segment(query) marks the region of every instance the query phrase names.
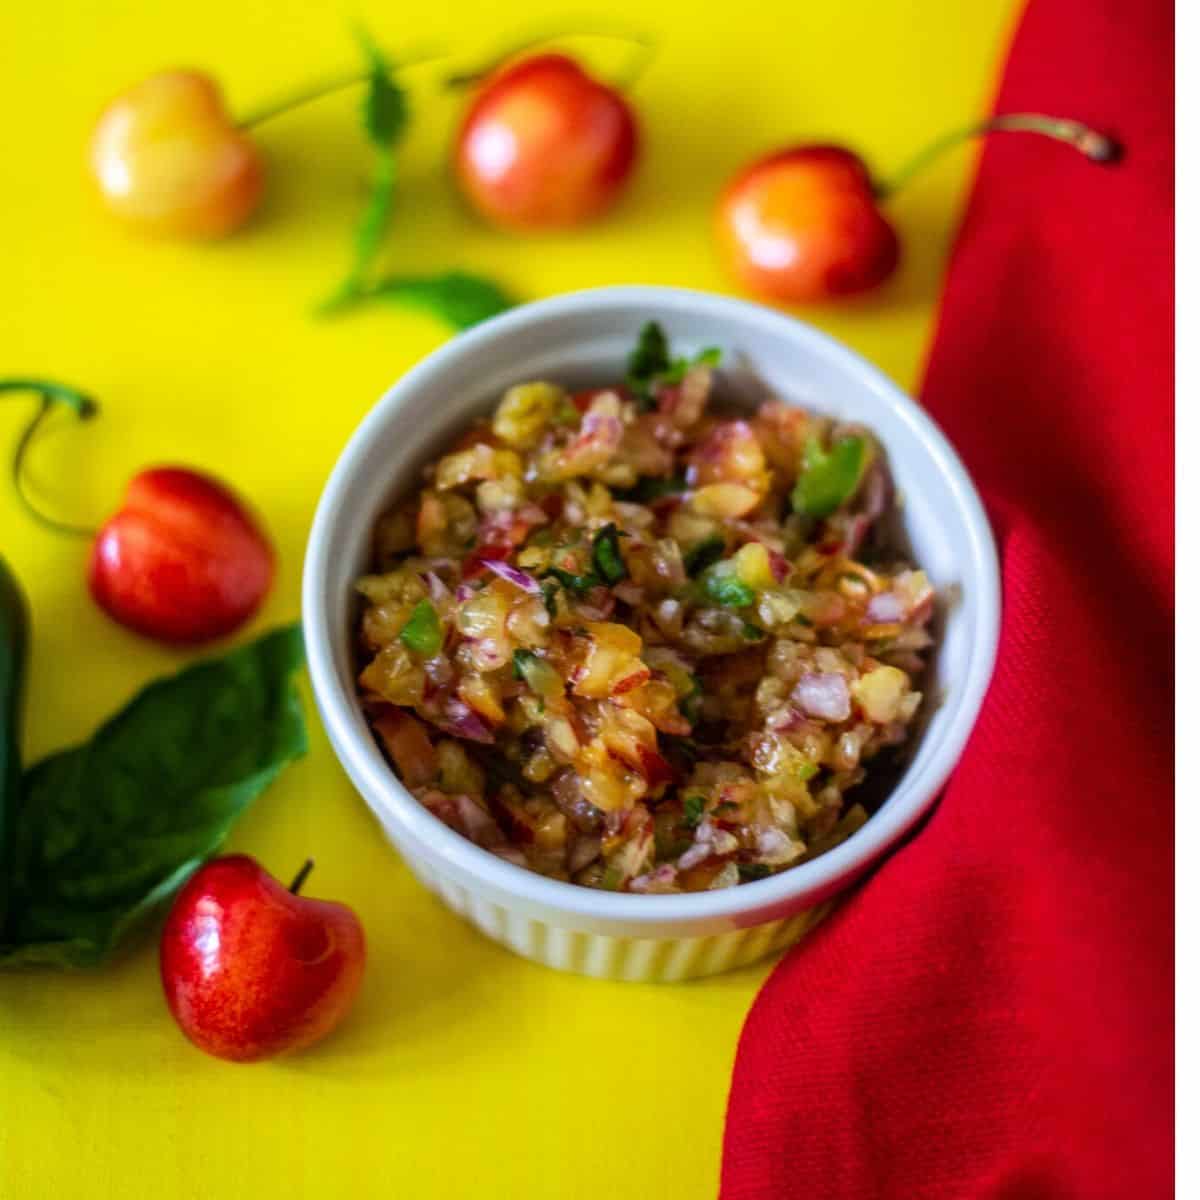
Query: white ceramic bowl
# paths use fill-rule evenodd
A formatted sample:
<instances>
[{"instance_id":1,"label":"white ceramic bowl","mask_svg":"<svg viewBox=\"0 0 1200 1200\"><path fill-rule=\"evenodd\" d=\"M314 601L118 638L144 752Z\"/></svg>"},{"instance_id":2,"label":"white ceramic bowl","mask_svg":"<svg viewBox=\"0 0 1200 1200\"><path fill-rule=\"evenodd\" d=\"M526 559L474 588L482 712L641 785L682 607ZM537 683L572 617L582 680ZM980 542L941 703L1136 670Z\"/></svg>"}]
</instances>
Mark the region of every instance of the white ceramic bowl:
<instances>
[{"instance_id":1,"label":"white ceramic bowl","mask_svg":"<svg viewBox=\"0 0 1200 1200\"><path fill-rule=\"evenodd\" d=\"M512 950L550 966L618 980L670 981L710 974L754 961L796 939L827 910L829 900L870 866L928 810L964 748L992 673L998 633L999 587L994 542L977 494L956 454L927 415L877 370L833 340L791 317L743 301L671 288L615 287L574 293L518 308L456 338L407 372L370 411L343 452L322 494L310 536L303 583L303 622L311 677L319 710L339 760L415 874L453 909ZM489 409L509 384L542 377L579 387L618 379L639 328L650 318L661 322L679 353L719 344L728 362L749 364L775 395L796 405L867 424L883 441L902 501L902 518L913 553L949 602L932 664L931 712L911 762L878 812L846 842L813 861L766 879L715 892L673 895L613 894L544 878L481 850L438 820L407 792L377 747L356 701L351 646L355 579L365 568L372 524L391 503L414 488L420 470L475 416Z\"/></svg>"}]
</instances>

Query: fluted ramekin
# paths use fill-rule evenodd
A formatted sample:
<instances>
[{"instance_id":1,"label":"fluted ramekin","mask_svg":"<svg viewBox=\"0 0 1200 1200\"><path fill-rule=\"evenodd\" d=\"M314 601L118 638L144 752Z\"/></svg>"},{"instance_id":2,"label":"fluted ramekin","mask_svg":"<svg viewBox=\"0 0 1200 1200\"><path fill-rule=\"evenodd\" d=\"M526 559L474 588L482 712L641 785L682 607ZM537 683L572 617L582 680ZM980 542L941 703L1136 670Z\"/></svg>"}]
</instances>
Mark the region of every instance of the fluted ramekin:
<instances>
[{"instance_id":1,"label":"fluted ramekin","mask_svg":"<svg viewBox=\"0 0 1200 1200\"><path fill-rule=\"evenodd\" d=\"M849 350L796 319L740 300L672 288L614 287L573 293L519 308L457 337L404 374L370 411L344 449L323 492L311 531L304 572L303 620L310 672L321 719L347 773L419 880L490 937L548 966L616 980L671 981L707 975L752 962L793 941L820 919L832 899L893 845L929 809L964 748L993 671L999 623L999 579L994 543L980 500L958 457L930 418L882 374ZM615 894L543 878L478 848L437 819L405 790L372 737L356 699L352 655L353 581L366 567L372 526L389 504L416 487L420 469L511 383L542 377L582 387L618 379L638 330L649 319L659 320L679 352L720 345L735 389L754 377L784 401L868 425L884 444L902 503L900 516L913 554L946 600L931 670L927 719L915 752L892 792L863 828L833 851L773 877L714 892L673 895Z\"/></svg>"}]
</instances>

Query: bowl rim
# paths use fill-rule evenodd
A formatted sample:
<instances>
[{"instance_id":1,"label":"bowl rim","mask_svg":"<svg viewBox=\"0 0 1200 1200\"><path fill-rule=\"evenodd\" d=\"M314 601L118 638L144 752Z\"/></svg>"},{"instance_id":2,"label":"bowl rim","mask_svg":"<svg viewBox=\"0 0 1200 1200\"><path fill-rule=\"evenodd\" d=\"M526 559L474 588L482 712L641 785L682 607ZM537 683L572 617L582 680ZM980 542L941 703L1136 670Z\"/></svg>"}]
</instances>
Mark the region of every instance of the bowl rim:
<instances>
[{"instance_id":1,"label":"bowl rim","mask_svg":"<svg viewBox=\"0 0 1200 1200\"><path fill-rule=\"evenodd\" d=\"M685 288L645 285L620 285L578 290L522 305L458 335L407 369L369 410L343 448L324 487L310 531L303 573L302 618L310 677L322 721L337 756L359 789L369 793L371 806L384 808L425 851L494 890L536 907L590 920L638 925L732 918L760 909L792 910L826 895L861 872L903 836L930 809L960 757L977 718L993 672L999 639L1000 581L995 543L982 503L964 465L933 419L879 369L831 336L790 315L747 300ZM329 616L325 602L327 561L333 549L331 533L341 507L352 494L357 464L397 409L403 409L444 366L566 314L638 306L667 321L673 316L744 317L837 363L891 407L907 425L949 487L967 534L970 553L963 573L972 580L977 635L972 644L961 697L941 733L939 748L917 772L907 769L884 805L850 839L815 859L767 878L716 891L680 894L611 893L545 877L493 855L446 826L407 791L372 740L359 729L360 711L340 686L333 647L322 632Z\"/></svg>"}]
</instances>

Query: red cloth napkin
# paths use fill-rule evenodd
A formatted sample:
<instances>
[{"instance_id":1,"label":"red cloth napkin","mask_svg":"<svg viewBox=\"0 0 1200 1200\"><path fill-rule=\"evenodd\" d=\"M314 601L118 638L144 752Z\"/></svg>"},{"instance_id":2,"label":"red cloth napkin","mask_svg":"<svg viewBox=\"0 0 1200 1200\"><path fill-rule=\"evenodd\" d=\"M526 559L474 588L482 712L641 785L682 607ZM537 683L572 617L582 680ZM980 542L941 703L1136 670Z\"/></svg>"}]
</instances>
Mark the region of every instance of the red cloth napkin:
<instances>
[{"instance_id":1,"label":"red cloth napkin","mask_svg":"<svg viewBox=\"0 0 1200 1200\"><path fill-rule=\"evenodd\" d=\"M998 671L968 750L929 823L776 970L755 1002L741 1038L729 1102L722 1179L722 1200L885 1197L1035 1200L1166 1197L1172 1184L1173 972L1172 629L1173 625L1172 238L1172 12L1166 1L1032 0L1013 47L995 110L1073 115L1122 136L1128 153L1120 167L1100 167L1043 138L1003 133L989 140L951 268L923 398L963 455L987 501L1001 547L1005 609Z\"/></svg>"}]
</instances>

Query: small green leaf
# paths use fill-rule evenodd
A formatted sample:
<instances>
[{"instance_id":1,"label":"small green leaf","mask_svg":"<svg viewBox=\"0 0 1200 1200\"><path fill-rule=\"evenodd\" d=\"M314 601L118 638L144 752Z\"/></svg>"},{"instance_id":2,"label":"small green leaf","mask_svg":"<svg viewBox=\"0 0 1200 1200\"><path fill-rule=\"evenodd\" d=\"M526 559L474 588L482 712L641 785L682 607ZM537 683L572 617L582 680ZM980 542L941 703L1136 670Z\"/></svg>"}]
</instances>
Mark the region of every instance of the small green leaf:
<instances>
[{"instance_id":1,"label":"small green leaf","mask_svg":"<svg viewBox=\"0 0 1200 1200\"><path fill-rule=\"evenodd\" d=\"M519 679L525 679L531 663L536 662L536 655L528 649L518 648L513 652L513 677Z\"/></svg>"},{"instance_id":2,"label":"small green leaf","mask_svg":"<svg viewBox=\"0 0 1200 1200\"><path fill-rule=\"evenodd\" d=\"M578 594L586 592L599 585L601 581L597 576L590 574L575 574L558 567L550 567L544 572L543 579L551 578L558 582L565 590Z\"/></svg>"},{"instance_id":3,"label":"small green leaf","mask_svg":"<svg viewBox=\"0 0 1200 1200\"><path fill-rule=\"evenodd\" d=\"M380 151L394 151L408 123L409 114L405 95L392 79L388 62L365 29L359 28L357 35L370 67L363 111L363 124L368 137Z\"/></svg>"},{"instance_id":4,"label":"small green leaf","mask_svg":"<svg viewBox=\"0 0 1200 1200\"><path fill-rule=\"evenodd\" d=\"M706 798L700 795L692 795L685 798L683 807L684 811L684 824L688 827L694 829L698 827L704 816L706 804Z\"/></svg>"},{"instance_id":5,"label":"small green leaf","mask_svg":"<svg viewBox=\"0 0 1200 1200\"><path fill-rule=\"evenodd\" d=\"M726 549L725 539L719 535L714 535L696 544L684 556L684 564L689 576L695 577L722 558Z\"/></svg>"},{"instance_id":6,"label":"small green leaf","mask_svg":"<svg viewBox=\"0 0 1200 1200\"><path fill-rule=\"evenodd\" d=\"M633 394L646 405L652 400L652 388L656 376L670 367L668 343L665 333L657 321L650 321L642 327L636 344L627 361L626 382Z\"/></svg>"},{"instance_id":7,"label":"small green leaf","mask_svg":"<svg viewBox=\"0 0 1200 1200\"><path fill-rule=\"evenodd\" d=\"M749 641L755 642L763 640L766 635L764 630L751 622L743 621L742 633L744 638Z\"/></svg>"},{"instance_id":8,"label":"small green leaf","mask_svg":"<svg viewBox=\"0 0 1200 1200\"><path fill-rule=\"evenodd\" d=\"M11 813L10 908L0 936L0 966L30 965L87 966L103 961L126 936L161 910L197 867L218 850L241 813L307 745L302 710L292 678L303 662L303 642L298 626L289 626L272 632L221 657L202 661L149 685L81 745L49 756L26 771L19 807Z\"/></svg>"},{"instance_id":9,"label":"small green leaf","mask_svg":"<svg viewBox=\"0 0 1200 1200\"><path fill-rule=\"evenodd\" d=\"M724 607L743 608L754 604L756 597L754 589L732 575L718 575L710 574L704 578L704 590L708 597Z\"/></svg>"},{"instance_id":10,"label":"small green leaf","mask_svg":"<svg viewBox=\"0 0 1200 1200\"><path fill-rule=\"evenodd\" d=\"M597 571L603 581L611 585L628 578L628 571L621 554L619 543L620 533L615 524L610 522L597 532L593 541L593 561Z\"/></svg>"},{"instance_id":11,"label":"small green leaf","mask_svg":"<svg viewBox=\"0 0 1200 1200\"><path fill-rule=\"evenodd\" d=\"M365 290L364 298L376 297L432 312L457 329L468 328L512 307L515 302L497 284L485 278L459 271L450 271L442 274L429 276L392 276L383 278Z\"/></svg>"},{"instance_id":12,"label":"small green leaf","mask_svg":"<svg viewBox=\"0 0 1200 1200\"><path fill-rule=\"evenodd\" d=\"M795 511L821 519L831 514L854 495L861 481L868 459L868 446L864 437L852 436L837 442L826 452L815 437L808 440L805 447L802 472L790 497Z\"/></svg>"},{"instance_id":13,"label":"small green leaf","mask_svg":"<svg viewBox=\"0 0 1200 1200\"><path fill-rule=\"evenodd\" d=\"M557 594L561 589L561 585L556 579L544 579L541 583L543 602L551 619L557 617Z\"/></svg>"},{"instance_id":14,"label":"small green leaf","mask_svg":"<svg viewBox=\"0 0 1200 1200\"><path fill-rule=\"evenodd\" d=\"M771 867L762 863L738 863L737 868L741 882L748 882L762 879L772 875Z\"/></svg>"},{"instance_id":15,"label":"small green leaf","mask_svg":"<svg viewBox=\"0 0 1200 1200\"><path fill-rule=\"evenodd\" d=\"M429 599L422 599L416 606L400 633L401 640L408 648L425 657L431 657L439 652L443 643L443 632L440 620L436 610Z\"/></svg>"}]
</instances>

